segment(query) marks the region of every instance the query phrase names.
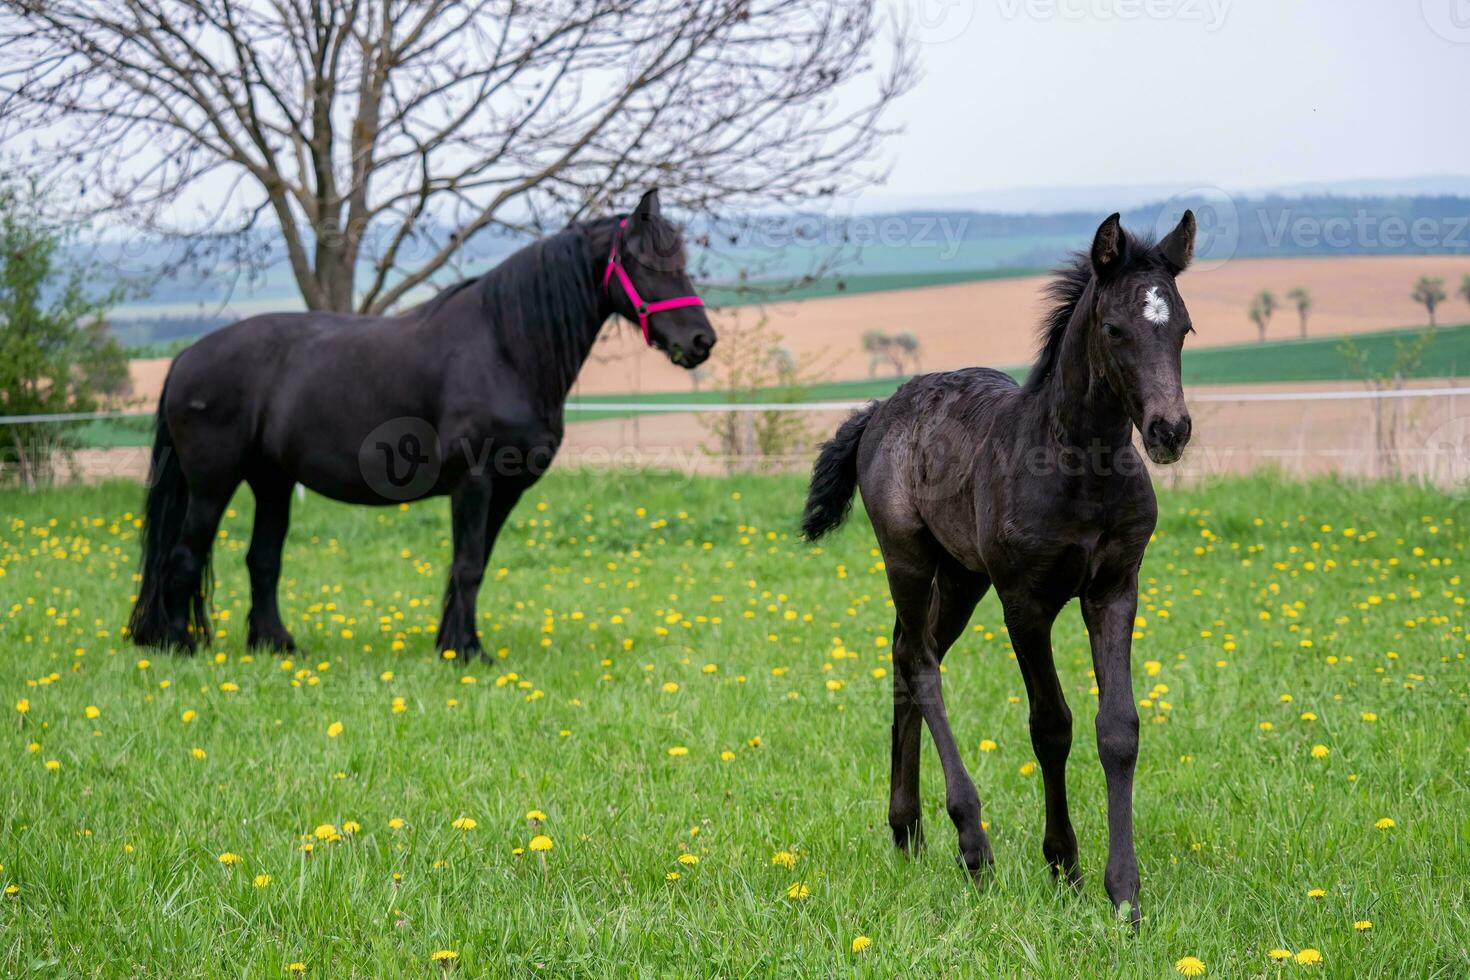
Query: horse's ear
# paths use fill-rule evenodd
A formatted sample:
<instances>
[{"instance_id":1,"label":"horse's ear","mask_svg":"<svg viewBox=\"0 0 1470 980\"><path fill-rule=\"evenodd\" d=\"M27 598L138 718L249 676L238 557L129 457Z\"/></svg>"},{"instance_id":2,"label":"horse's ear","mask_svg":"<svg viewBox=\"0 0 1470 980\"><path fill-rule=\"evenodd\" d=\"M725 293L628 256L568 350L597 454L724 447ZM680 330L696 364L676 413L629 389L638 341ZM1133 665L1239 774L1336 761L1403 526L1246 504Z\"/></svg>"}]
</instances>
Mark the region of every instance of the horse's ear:
<instances>
[{"instance_id":1,"label":"horse's ear","mask_svg":"<svg viewBox=\"0 0 1470 980\"><path fill-rule=\"evenodd\" d=\"M1192 210L1186 209L1179 223L1158 245L1159 252L1168 264L1173 274L1177 276L1189 266L1193 258L1196 233L1196 221Z\"/></svg>"},{"instance_id":2,"label":"horse's ear","mask_svg":"<svg viewBox=\"0 0 1470 980\"><path fill-rule=\"evenodd\" d=\"M653 187L644 193L633 213L636 217L647 218L655 218L660 216L660 207L657 187Z\"/></svg>"},{"instance_id":3,"label":"horse's ear","mask_svg":"<svg viewBox=\"0 0 1470 980\"><path fill-rule=\"evenodd\" d=\"M1100 225L1095 235L1090 254L1094 272L1100 277L1110 276L1123 266L1126 256L1127 239L1121 227L1121 216L1116 211Z\"/></svg>"}]
</instances>

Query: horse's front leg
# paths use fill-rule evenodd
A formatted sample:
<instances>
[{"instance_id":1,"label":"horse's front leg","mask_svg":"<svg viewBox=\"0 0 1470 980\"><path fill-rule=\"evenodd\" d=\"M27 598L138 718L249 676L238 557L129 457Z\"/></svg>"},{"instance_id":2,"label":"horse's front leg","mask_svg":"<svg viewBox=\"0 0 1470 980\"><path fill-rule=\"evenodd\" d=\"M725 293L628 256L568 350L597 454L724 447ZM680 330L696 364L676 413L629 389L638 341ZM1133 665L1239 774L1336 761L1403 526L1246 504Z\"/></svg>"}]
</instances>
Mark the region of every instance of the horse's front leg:
<instances>
[{"instance_id":1,"label":"horse's front leg","mask_svg":"<svg viewBox=\"0 0 1470 980\"><path fill-rule=\"evenodd\" d=\"M1099 695L1096 728L1099 755L1106 777L1109 844L1104 884L1116 910L1126 901L1130 906L1130 920L1136 929L1141 919L1139 900L1139 875L1133 837L1132 788L1139 741L1139 721L1131 684L1131 644L1137 605L1137 566L1122 574L1093 581L1082 599L1082 613L1089 631Z\"/></svg>"},{"instance_id":2,"label":"horse's front leg","mask_svg":"<svg viewBox=\"0 0 1470 980\"><path fill-rule=\"evenodd\" d=\"M469 475L451 495L453 557L436 644L439 651L452 651L464 660L485 656L476 631L476 602L488 556L486 528L491 498L491 484L487 475Z\"/></svg>"}]
</instances>

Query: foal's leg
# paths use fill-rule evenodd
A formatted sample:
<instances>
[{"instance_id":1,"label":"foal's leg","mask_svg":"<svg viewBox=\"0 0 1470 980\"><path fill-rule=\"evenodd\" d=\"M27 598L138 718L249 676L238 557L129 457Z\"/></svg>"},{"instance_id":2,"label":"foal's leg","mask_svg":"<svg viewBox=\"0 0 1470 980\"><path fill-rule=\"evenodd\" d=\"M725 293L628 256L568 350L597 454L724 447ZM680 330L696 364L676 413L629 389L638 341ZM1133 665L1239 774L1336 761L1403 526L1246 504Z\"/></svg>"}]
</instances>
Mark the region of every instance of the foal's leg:
<instances>
[{"instance_id":1,"label":"foal's leg","mask_svg":"<svg viewBox=\"0 0 1470 980\"><path fill-rule=\"evenodd\" d=\"M204 575L217 529L233 490L200 492L191 487L179 539L171 553L166 572L168 622L168 644L191 654L199 643L208 645L211 640L204 584Z\"/></svg>"},{"instance_id":2,"label":"foal's leg","mask_svg":"<svg viewBox=\"0 0 1470 980\"><path fill-rule=\"evenodd\" d=\"M1138 866L1133 842L1132 787L1139 740L1139 721L1131 685L1131 643L1137 605L1137 569L1130 569L1128 573L1111 582L1094 581L1082 599L1082 613L1090 634L1094 668L1099 689L1099 701L1096 725L1099 754L1106 778L1109 837L1108 861L1104 878L1105 887L1116 908L1128 901L1134 927L1140 923Z\"/></svg>"},{"instance_id":3,"label":"foal's leg","mask_svg":"<svg viewBox=\"0 0 1470 980\"><path fill-rule=\"evenodd\" d=\"M293 482L279 473L254 475L249 481L256 500L256 514L246 562L251 584L251 608L249 616L247 647L295 651L294 639L283 623L279 612L277 591L282 564L282 550L288 530Z\"/></svg>"},{"instance_id":4,"label":"foal's leg","mask_svg":"<svg viewBox=\"0 0 1470 980\"><path fill-rule=\"evenodd\" d=\"M913 854L923 843L919 790L921 712L905 686L896 682L894 688L894 715L889 819L897 847ZM952 573L946 569L936 577L935 584L939 591L938 612L934 627L937 657L941 661L968 624L975 606L988 586L987 580L955 566ZM894 648L898 647L901 622L895 621Z\"/></svg>"},{"instance_id":5,"label":"foal's leg","mask_svg":"<svg viewBox=\"0 0 1470 980\"><path fill-rule=\"evenodd\" d=\"M1034 751L1042 769L1045 797L1045 824L1043 854L1054 875L1062 873L1072 885L1081 885L1076 837L1069 817L1065 777L1065 769L1072 742L1072 717L1055 670L1051 640L1051 629L1059 609L1053 604L1024 599L1013 599L1005 604L1007 626L1026 688L1030 707L1029 726Z\"/></svg>"},{"instance_id":6,"label":"foal's leg","mask_svg":"<svg viewBox=\"0 0 1470 980\"><path fill-rule=\"evenodd\" d=\"M993 862L989 841L981 825L979 796L962 760L948 721L941 688L938 645L933 627L939 616L942 590L934 582L937 562L925 552L896 554L884 550L890 586L899 621L894 650L895 682L909 697L927 723L939 754L946 782L946 808L957 829L961 851L960 860L973 875Z\"/></svg>"}]
</instances>

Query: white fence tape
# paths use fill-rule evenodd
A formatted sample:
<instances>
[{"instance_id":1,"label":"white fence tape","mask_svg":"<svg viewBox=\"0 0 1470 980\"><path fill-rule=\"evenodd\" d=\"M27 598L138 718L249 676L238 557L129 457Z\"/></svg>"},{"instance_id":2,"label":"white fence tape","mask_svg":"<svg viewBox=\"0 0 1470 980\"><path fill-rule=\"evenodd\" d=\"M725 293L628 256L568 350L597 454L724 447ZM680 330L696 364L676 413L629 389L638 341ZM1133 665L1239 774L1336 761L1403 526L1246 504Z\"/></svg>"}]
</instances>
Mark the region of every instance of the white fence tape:
<instances>
[{"instance_id":1,"label":"white fence tape","mask_svg":"<svg viewBox=\"0 0 1470 980\"><path fill-rule=\"evenodd\" d=\"M697 413L728 413L786 411L850 411L863 407L875 399L828 401L718 403L692 402L621 402L569 401L564 408L570 412ZM1463 387L1415 388L1391 390L1346 390L1278 392L1206 393L1191 394L1186 390L1186 400L1192 403L1291 402L1420 398L1470 396L1470 385ZM27 424L152 417L153 411L113 411L108 412L38 414L0 417L0 427Z\"/></svg>"}]
</instances>

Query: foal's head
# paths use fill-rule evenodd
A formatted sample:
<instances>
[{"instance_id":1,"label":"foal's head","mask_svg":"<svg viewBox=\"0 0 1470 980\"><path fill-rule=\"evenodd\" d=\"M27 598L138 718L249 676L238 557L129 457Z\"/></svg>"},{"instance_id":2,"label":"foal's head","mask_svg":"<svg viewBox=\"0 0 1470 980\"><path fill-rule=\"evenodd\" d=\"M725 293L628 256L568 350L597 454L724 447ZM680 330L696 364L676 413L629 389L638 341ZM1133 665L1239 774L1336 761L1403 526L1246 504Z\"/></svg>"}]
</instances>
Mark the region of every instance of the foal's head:
<instances>
[{"instance_id":1,"label":"foal's head","mask_svg":"<svg viewBox=\"0 0 1470 980\"><path fill-rule=\"evenodd\" d=\"M619 250L624 267L645 307L655 307L654 313L643 312L648 319L648 342L664 351L674 364L691 369L706 361L717 337L701 304L657 310L660 302L697 296L686 270L687 259L684 240L678 229L661 216L657 188L645 193L626 221ZM640 321L639 310L615 279L609 287L617 313L635 323Z\"/></svg>"},{"instance_id":2,"label":"foal's head","mask_svg":"<svg viewBox=\"0 0 1470 980\"><path fill-rule=\"evenodd\" d=\"M1174 281L1192 260L1196 226L1193 212L1186 210L1176 228L1156 244L1132 237L1123 230L1117 212L1103 222L1096 234L1089 254L1094 277L1092 317L1087 325L1089 357L1120 399L1142 438L1149 457L1158 464L1178 461L1191 435L1191 420L1181 387L1181 351L1185 336L1194 329Z\"/></svg>"}]
</instances>

